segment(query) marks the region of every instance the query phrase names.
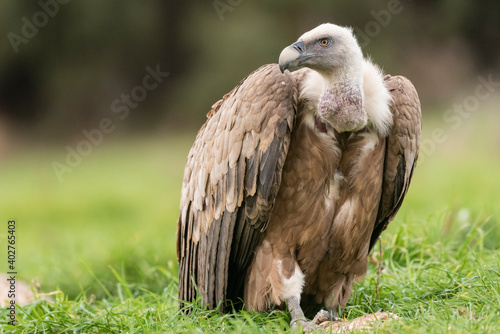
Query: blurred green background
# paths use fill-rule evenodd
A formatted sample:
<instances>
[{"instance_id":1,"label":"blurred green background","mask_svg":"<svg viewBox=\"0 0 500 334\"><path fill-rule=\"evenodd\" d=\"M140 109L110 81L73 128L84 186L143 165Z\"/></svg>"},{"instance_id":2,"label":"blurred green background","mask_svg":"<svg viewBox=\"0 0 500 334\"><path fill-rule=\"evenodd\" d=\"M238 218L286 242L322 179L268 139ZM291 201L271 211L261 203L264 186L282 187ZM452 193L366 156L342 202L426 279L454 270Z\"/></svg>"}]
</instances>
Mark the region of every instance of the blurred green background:
<instances>
[{"instance_id":1,"label":"blurred green background","mask_svg":"<svg viewBox=\"0 0 500 334\"><path fill-rule=\"evenodd\" d=\"M421 159L405 204L386 236L403 222L422 238L428 233L448 233L451 225L444 218L438 227L427 226L431 216L456 217L459 222L487 221L491 237L486 244L493 249L499 247L500 180L496 174L500 165L499 103L500 77L500 2L494 0L459 2L450 0L402 1L293 1L235 0L205 1L70 1L43 0L36 2L0 1L0 184L0 245L5 244L8 218L18 221L18 269L20 279L38 281L45 291L60 289L72 297L82 292L102 296L104 292L97 280L113 291L116 280L110 267L125 274L128 281L158 292L176 276L175 234L184 164L189 148L211 105L229 91L245 76L263 64L276 62L282 49L293 42L303 33L324 22L352 26L365 52L388 73L405 75L415 84L423 105L423 133ZM161 81L150 90L143 89L145 77L158 68L164 73ZM109 120L106 133L96 134L104 119ZM85 144L89 132L96 144ZM69 151L84 152L68 158ZM0 272L8 271L2 264Z\"/></svg>"}]
</instances>

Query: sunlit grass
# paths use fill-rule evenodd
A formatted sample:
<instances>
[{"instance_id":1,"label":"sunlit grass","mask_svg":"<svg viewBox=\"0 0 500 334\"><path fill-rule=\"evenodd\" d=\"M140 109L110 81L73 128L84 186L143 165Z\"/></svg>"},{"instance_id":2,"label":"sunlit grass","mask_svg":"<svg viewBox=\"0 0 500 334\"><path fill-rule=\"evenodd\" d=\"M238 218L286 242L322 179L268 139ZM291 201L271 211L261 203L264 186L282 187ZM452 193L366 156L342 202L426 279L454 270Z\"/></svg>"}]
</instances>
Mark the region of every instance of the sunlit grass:
<instances>
[{"instance_id":1,"label":"sunlit grass","mask_svg":"<svg viewBox=\"0 0 500 334\"><path fill-rule=\"evenodd\" d=\"M100 333L108 332L173 333L211 332L276 333L288 331L289 316L282 312L222 314L196 307L191 315L185 316L178 311L177 293L176 228L184 162L195 133L151 139L104 142L60 183L52 170L51 161L64 159L66 143L49 149L26 150L12 155L0 164L0 206L3 220L14 219L18 222L18 277L29 282L35 278L45 292L60 290L50 302L41 300L18 309L19 325L15 328L3 327L0 331ZM472 118L460 129L451 131L444 122L434 120L424 124L424 139L429 138L434 128L443 128L450 137L424 158L415 175L410 191L398 216L383 235L383 270L377 295L377 266L371 263L366 278L356 285L354 294L341 316L349 319L375 311L390 311L400 316L400 320L381 325L375 332L441 333L445 332L494 333L500 331L500 208L500 179L496 174L500 166L500 141L494 116L486 114ZM5 231L0 230L0 245L5 245ZM378 245L372 255L379 258ZM6 310L0 312L4 324Z\"/></svg>"}]
</instances>

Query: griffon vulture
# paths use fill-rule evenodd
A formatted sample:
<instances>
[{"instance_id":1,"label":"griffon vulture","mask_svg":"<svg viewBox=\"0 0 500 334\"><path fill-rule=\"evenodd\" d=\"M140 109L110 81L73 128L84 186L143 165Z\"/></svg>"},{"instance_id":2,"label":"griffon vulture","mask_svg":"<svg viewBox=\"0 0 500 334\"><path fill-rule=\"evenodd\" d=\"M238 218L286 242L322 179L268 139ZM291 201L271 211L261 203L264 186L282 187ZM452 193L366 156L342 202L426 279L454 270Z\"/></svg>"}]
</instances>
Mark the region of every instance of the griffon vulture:
<instances>
[{"instance_id":1,"label":"griffon vulture","mask_svg":"<svg viewBox=\"0 0 500 334\"><path fill-rule=\"evenodd\" d=\"M339 306L345 305L352 292L353 279L367 272L367 256L381 233L395 216L408 189L417 158L421 131L420 103L415 89L409 80L401 76L384 76L379 68L363 56L351 29L331 24L323 24L301 36L298 41L282 50L278 63L262 66L244 79L230 92L213 105L188 155L183 182L177 234L177 254L179 262L179 297L182 308L184 301L195 301L198 295L209 308L229 309L240 301L246 309L258 311L287 306L291 313L292 323L308 328L315 327L314 322L307 322L300 305L318 305L325 308L334 320ZM327 315L322 309L318 315Z\"/></svg>"}]
</instances>

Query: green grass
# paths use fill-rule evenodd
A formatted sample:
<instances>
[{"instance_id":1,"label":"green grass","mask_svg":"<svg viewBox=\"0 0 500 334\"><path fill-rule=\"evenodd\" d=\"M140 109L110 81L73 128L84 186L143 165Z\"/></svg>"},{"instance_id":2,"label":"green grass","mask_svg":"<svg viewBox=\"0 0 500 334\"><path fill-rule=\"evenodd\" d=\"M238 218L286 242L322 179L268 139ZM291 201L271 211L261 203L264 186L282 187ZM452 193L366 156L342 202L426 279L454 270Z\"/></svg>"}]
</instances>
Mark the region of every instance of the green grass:
<instances>
[{"instance_id":1,"label":"green grass","mask_svg":"<svg viewBox=\"0 0 500 334\"><path fill-rule=\"evenodd\" d=\"M195 132L179 136L121 141L109 138L59 183L52 169L51 162L64 160L66 143L48 148L31 148L15 152L0 162L0 220L0 249L5 249L7 219L17 219L18 279L38 282L44 292L59 291L52 296L53 302L41 300L18 308L18 326L6 326L6 309L0 310L0 332L41 333L208 333L212 332L265 333L289 332L289 316L282 312L222 314L197 307L189 317L179 314L177 299L177 264L175 251L176 225L184 163ZM357 284L353 296L342 314L347 319L378 311L390 311L400 316L400 320L378 325L373 332L388 333L495 333L500 331L500 202L498 170L500 165L500 137L497 133L498 117L487 113L474 115L458 130L447 129L447 124L433 118L424 124L424 139L429 138L434 128L444 128L449 139L423 158L401 211L382 236L384 269L380 281L380 294L376 295L377 265L371 264L365 279ZM7 272L6 254L0 253L0 271ZM372 255L379 258L378 245Z\"/></svg>"}]
</instances>

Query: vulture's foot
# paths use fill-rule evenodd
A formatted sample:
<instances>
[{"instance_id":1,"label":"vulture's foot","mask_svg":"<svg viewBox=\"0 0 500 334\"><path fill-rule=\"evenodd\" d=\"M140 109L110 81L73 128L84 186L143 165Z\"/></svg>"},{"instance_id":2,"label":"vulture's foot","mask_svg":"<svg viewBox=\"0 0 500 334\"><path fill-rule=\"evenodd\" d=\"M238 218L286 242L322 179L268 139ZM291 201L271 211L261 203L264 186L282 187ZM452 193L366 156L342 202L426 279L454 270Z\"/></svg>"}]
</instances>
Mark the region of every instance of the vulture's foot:
<instances>
[{"instance_id":1,"label":"vulture's foot","mask_svg":"<svg viewBox=\"0 0 500 334\"><path fill-rule=\"evenodd\" d=\"M311 322L307 321L301 308L299 300L297 297L291 297L286 300L291 317L290 328L301 328L305 333L309 333L318 328L319 328L318 324Z\"/></svg>"},{"instance_id":2,"label":"vulture's foot","mask_svg":"<svg viewBox=\"0 0 500 334\"><path fill-rule=\"evenodd\" d=\"M302 319L292 319L290 326L293 329L298 328L302 329L304 333L310 333L314 331L315 330L320 328L320 326L312 321L308 321L304 318Z\"/></svg>"},{"instance_id":3,"label":"vulture's foot","mask_svg":"<svg viewBox=\"0 0 500 334\"><path fill-rule=\"evenodd\" d=\"M328 311L321 309L315 316L312 321L307 321L303 315L294 319L293 316L294 313L292 312L291 328L301 328L305 333L309 333L315 330L323 327L327 324L334 322L339 321L339 318L335 317Z\"/></svg>"},{"instance_id":4,"label":"vulture's foot","mask_svg":"<svg viewBox=\"0 0 500 334\"><path fill-rule=\"evenodd\" d=\"M318 325L320 325L320 324L328 321L332 321L334 322L340 320L336 316L329 312L323 309L321 309L315 316L312 322Z\"/></svg>"}]
</instances>

